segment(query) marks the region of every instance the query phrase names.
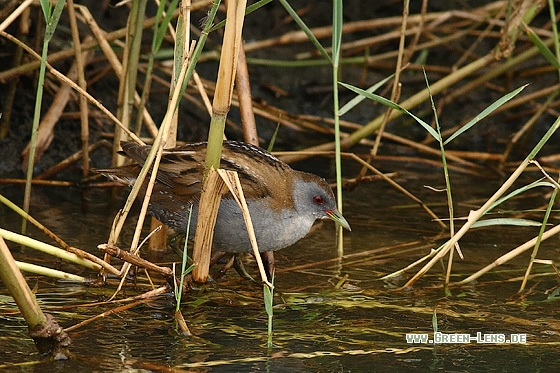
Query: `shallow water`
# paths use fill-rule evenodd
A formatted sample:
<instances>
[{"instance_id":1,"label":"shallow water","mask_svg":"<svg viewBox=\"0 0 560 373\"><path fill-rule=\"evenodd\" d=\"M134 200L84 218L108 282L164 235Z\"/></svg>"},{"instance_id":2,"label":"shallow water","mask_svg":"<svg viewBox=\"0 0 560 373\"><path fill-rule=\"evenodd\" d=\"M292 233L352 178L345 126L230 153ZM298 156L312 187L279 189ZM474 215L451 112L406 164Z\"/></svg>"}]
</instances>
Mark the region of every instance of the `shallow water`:
<instances>
[{"instance_id":1,"label":"shallow water","mask_svg":"<svg viewBox=\"0 0 560 373\"><path fill-rule=\"evenodd\" d=\"M452 297L446 297L442 288L441 266L435 267L412 288L405 291L396 291L415 271L390 281L381 281L381 277L406 266L441 245L448 235L423 211L382 181L362 185L347 194L344 213L353 228L352 233L345 233L345 257L337 258L333 223L325 222L297 244L276 253L277 264L273 348L267 350L267 319L262 302L262 286L240 278L233 270L220 281L197 289L186 295L181 310L195 337L183 337L174 330L172 296L163 296L151 302L92 322L71 332L73 358L67 361L42 362L20 316L13 313L15 305L2 286L0 315L2 368L26 372L41 371L166 371L171 368L189 371L271 371L275 372L432 370L437 371L550 371L560 365L555 357L560 343L555 297L548 297L559 283L551 267L536 264L533 272L542 274L528 282L531 292L522 299L516 296L521 281L508 281L523 275L529 253L498 268L468 286L451 287ZM113 217L123 199L111 200L110 191L90 190L83 204L80 190L34 188L33 215L71 244L100 255L95 246L106 241ZM108 298L117 286L113 280L103 289L29 276L30 287L37 287L37 296L44 310L55 315L62 326L68 327L115 307L117 304L88 305ZM455 259L453 281L460 280L536 234L539 228L497 227L474 230L460 241L465 260ZM459 174L452 174L457 216L465 216L469 210L480 206L498 187L500 180L484 180ZM398 179L442 216L446 215L445 194L426 189L423 185L440 188L443 183L438 170L413 171L399 173ZM447 336L457 333L480 337L478 342L442 344L407 343L406 333L419 333L434 338L433 319L435 311L438 331ZM546 204L547 190L538 190L501 208L517 210L536 208ZM525 344L481 343L480 339L489 334L519 335L527 339ZM52 260L9 243L17 259L31 258L52 266ZM2 206L0 218L1 227L18 230L20 220ZM539 259L558 258L557 237L542 245ZM129 284L122 298L149 290L145 276L140 276L136 287ZM3 188L1 192L17 202L22 195L20 188ZM71 266L62 267L85 276L94 274ZM127 225L123 240L130 241L133 227ZM334 287L345 274L349 277L340 290ZM178 260L171 254L166 254L159 261ZM250 273L256 273L254 263L246 264ZM31 229L31 236L44 239L42 235ZM529 217L539 221L542 213Z\"/></svg>"}]
</instances>

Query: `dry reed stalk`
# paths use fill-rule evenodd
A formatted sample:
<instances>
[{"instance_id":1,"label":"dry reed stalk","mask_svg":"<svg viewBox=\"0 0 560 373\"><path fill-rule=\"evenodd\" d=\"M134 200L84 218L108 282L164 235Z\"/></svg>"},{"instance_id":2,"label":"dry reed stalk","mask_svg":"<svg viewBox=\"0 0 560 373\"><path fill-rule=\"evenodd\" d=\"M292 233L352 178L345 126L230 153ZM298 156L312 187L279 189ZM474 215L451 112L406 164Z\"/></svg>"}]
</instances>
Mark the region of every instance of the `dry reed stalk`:
<instances>
[{"instance_id":1,"label":"dry reed stalk","mask_svg":"<svg viewBox=\"0 0 560 373\"><path fill-rule=\"evenodd\" d=\"M199 252L193 251L193 263L197 266L193 272L193 280L200 282L205 282L208 275L208 271L210 264L210 255L212 248L214 228L215 226L222 195L227 192L227 187L223 180L213 167L208 171L204 185L206 192L201 194L199 205L205 207L199 209L196 230L194 238L195 246L195 251L197 248L197 242ZM197 271L196 268L203 268Z\"/></svg>"},{"instance_id":2,"label":"dry reed stalk","mask_svg":"<svg viewBox=\"0 0 560 373\"><path fill-rule=\"evenodd\" d=\"M101 29L87 8L82 6L78 6L85 23L89 26L91 31L95 37L108 62L110 63L116 75L119 76L123 73L123 66L110 44L106 34ZM143 108L141 114L146 128L153 137L155 137L157 133L157 127L147 108ZM134 94L134 104L139 105L141 100L140 96L136 91Z\"/></svg>"},{"instance_id":3,"label":"dry reed stalk","mask_svg":"<svg viewBox=\"0 0 560 373\"><path fill-rule=\"evenodd\" d=\"M452 284L455 285L460 285L467 284L477 279L481 276L500 265L501 265L516 257L522 253L534 247L537 241L538 237L534 237L534 238L526 242L505 254L501 256L488 265L471 275L464 279ZM558 225L546 231L542 236L541 242L544 241L560 233L560 225Z\"/></svg>"},{"instance_id":4,"label":"dry reed stalk","mask_svg":"<svg viewBox=\"0 0 560 373\"><path fill-rule=\"evenodd\" d=\"M122 299L114 302L131 302L131 303L121 306L115 308L97 315L65 329L68 331L73 331L86 325L96 320L105 318L106 317L120 312L125 311L136 306L152 301L154 297L166 293L170 290L167 286L163 286L156 289L147 292L138 296L132 297L126 299ZM106 304L110 302L103 302L101 303L96 303L91 305ZM86 304L81 306L87 306Z\"/></svg>"},{"instance_id":5,"label":"dry reed stalk","mask_svg":"<svg viewBox=\"0 0 560 373\"><path fill-rule=\"evenodd\" d=\"M457 10L421 14L409 15L408 19L408 23L415 26L424 24L428 22L434 22L434 27L454 17L466 19L470 21L487 21L488 17L501 10L504 6L503 2L499 1L494 2L472 10L472 12L456 11ZM396 16L378 19L349 22L344 22L342 32L346 34L373 30L381 28L393 28L401 25L402 21L402 16ZM302 31L290 31L283 35L277 37L246 43L245 48L246 52L282 45L306 42L308 41L307 35ZM332 27L330 26L311 28L312 33L319 39L332 37ZM400 32L394 35L394 38L399 38Z\"/></svg>"},{"instance_id":6,"label":"dry reed stalk","mask_svg":"<svg viewBox=\"0 0 560 373\"><path fill-rule=\"evenodd\" d=\"M391 246L386 246L357 253L345 254L342 257L343 260L354 258L367 257L375 259L387 259L394 258L394 252L402 250L408 252L408 250L419 251L425 250L429 245L422 245L422 241L410 241L412 242L403 243ZM336 257L332 258L294 266L286 268L278 269L277 272L280 273L318 267L323 269L325 265L337 262L342 258Z\"/></svg>"},{"instance_id":7,"label":"dry reed stalk","mask_svg":"<svg viewBox=\"0 0 560 373\"><path fill-rule=\"evenodd\" d=\"M386 161L398 163L402 164L404 168L409 165L418 164L429 166L435 169L441 168L441 159L433 159L405 156L379 155L375 157L376 162ZM459 165L448 165L448 169L459 173L472 175L473 176L485 177L486 175L482 172L478 172L472 169ZM367 157L363 155L364 160L367 162ZM365 179L368 175L364 176Z\"/></svg>"},{"instance_id":8,"label":"dry reed stalk","mask_svg":"<svg viewBox=\"0 0 560 373\"><path fill-rule=\"evenodd\" d=\"M52 177L56 175L71 166L77 161L84 158L83 150L80 150L53 166L52 166L41 174L35 177L32 181L44 180ZM112 145L106 140L102 140L88 146L88 153L90 153L97 149L101 147L105 147L112 148Z\"/></svg>"},{"instance_id":9,"label":"dry reed stalk","mask_svg":"<svg viewBox=\"0 0 560 373\"><path fill-rule=\"evenodd\" d=\"M69 245L62 239L22 209L1 195L0 196L0 201L15 212L28 221L40 230L46 235L53 240L65 250L98 266L113 274L120 273L116 269L97 257L87 252L71 246Z\"/></svg>"},{"instance_id":10,"label":"dry reed stalk","mask_svg":"<svg viewBox=\"0 0 560 373\"><path fill-rule=\"evenodd\" d=\"M443 228L447 228L446 224L421 200L415 196L405 188L389 177L353 153L341 153L341 156L349 158L355 161L368 169L413 201L416 203ZM295 152L275 152L273 153L279 156L288 154L295 157L304 156L304 157L322 155L333 155L333 152L303 151L299 151Z\"/></svg>"},{"instance_id":11,"label":"dry reed stalk","mask_svg":"<svg viewBox=\"0 0 560 373\"><path fill-rule=\"evenodd\" d=\"M226 2L226 23L222 43L215 94L212 106L212 114L208 136L208 140L205 163L205 180L208 172L213 168L220 169L221 151L227 115L230 109L232 99L235 78L237 70L237 63L241 47L241 36L244 22L246 6L246 0L238 0ZM193 252L193 262L199 263L192 273L194 281L205 282L208 276L211 247L195 238ZM215 224L212 220L207 223L202 219L197 219L196 235L200 230L207 229ZM200 199L204 200L204 193L214 193L206 187L206 179L204 182ZM217 213L207 215L214 220ZM203 236L213 235L213 232L209 232Z\"/></svg>"},{"instance_id":12,"label":"dry reed stalk","mask_svg":"<svg viewBox=\"0 0 560 373\"><path fill-rule=\"evenodd\" d=\"M33 2L33 0L25 0L7 17L4 20L0 25L0 31L5 31L19 16L23 14Z\"/></svg>"},{"instance_id":13,"label":"dry reed stalk","mask_svg":"<svg viewBox=\"0 0 560 373\"><path fill-rule=\"evenodd\" d=\"M92 96L86 91L82 90L76 83L69 79L63 74L57 70L51 65L47 62L47 67L48 71L58 78L60 81L69 85L80 94L86 97L90 102L96 106L110 119L116 124L120 127L132 138L136 141L141 142L141 140L133 133L126 129L118 119L96 99ZM22 43L18 40L14 38L10 35L4 32L0 32L0 36L2 36L9 39L23 48L28 52L35 58L40 61L41 57L35 52L26 45Z\"/></svg>"},{"instance_id":14,"label":"dry reed stalk","mask_svg":"<svg viewBox=\"0 0 560 373\"><path fill-rule=\"evenodd\" d=\"M141 230L148 208L150 197L156 180L158 168L165 145L166 139L165 135L171 123L175 111L178 106L178 102L181 90L181 85L177 85L173 91L171 100L169 106L173 110L168 110L162 122L158 135L155 139L152 149L148 155L123 208L120 213L116 216L108 241L108 246L115 246L129 211L138 193L144 182L149 170L151 170L149 181L147 185L144 198L139 216L131 245L131 252L137 252L140 239ZM113 297L119 292L124 283L125 276L130 268L130 263L125 263L121 270L122 279ZM185 60L183 64L177 80L183 82L185 78L189 64L189 60ZM108 260L107 254L104 259Z\"/></svg>"},{"instance_id":15,"label":"dry reed stalk","mask_svg":"<svg viewBox=\"0 0 560 373\"><path fill-rule=\"evenodd\" d=\"M62 113L64 112L64 109L68 103L73 92L71 86L63 82L62 83L51 105L41 121L38 128L35 157L35 163L40 160L42 155L47 149L54 138L54 128L58 122ZM77 63L74 63L65 76L73 81L78 79L78 67ZM25 148L22 153L23 160L21 165L22 169L26 169L29 155L30 143ZM90 61L93 56L93 51L88 51L83 54L82 58L86 64Z\"/></svg>"},{"instance_id":16,"label":"dry reed stalk","mask_svg":"<svg viewBox=\"0 0 560 373\"><path fill-rule=\"evenodd\" d=\"M268 280L261 257L259 254L255 233L247 204L243 192L239 178L237 173L227 170L219 169L218 172L222 178L238 204L242 212L243 216L245 222L254 256L258 265L262 283L267 285L271 290L273 286Z\"/></svg>"},{"instance_id":17,"label":"dry reed stalk","mask_svg":"<svg viewBox=\"0 0 560 373\"><path fill-rule=\"evenodd\" d=\"M72 40L74 44L78 85L85 91L87 88L87 81L86 83L84 68L87 64L82 57L82 52L80 46L80 37L76 18L75 5L73 0L68 0L68 5L67 7L70 25L72 33ZM89 124L89 110L86 97L83 96L79 96L80 117L81 127L82 153L83 151L82 164L82 174L85 179L89 173Z\"/></svg>"},{"instance_id":18,"label":"dry reed stalk","mask_svg":"<svg viewBox=\"0 0 560 373\"><path fill-rule=\"evenodd\" d=\"M236 87L242 125L244 138L244 142L254 145L259 146L258 134L256 126L255 115L253 108L253 102L251 92L251 88L248 68L243 44L240 45L236 77Z\"/></svg>"},{"instance_id":19,"label":"dry reed stalk","mask_svg":"<svg viewBox=\"0 0 560 373\"><path fill-rule=\"evenodd\" d=\"M63 187L75 186L77 183L69 181L47 180L38 180L34 179L30 182L34 185L56 186ZM0 178L0 184L12 184L25 185L26 181L25 179L9 178Z\"/></svg>"},{"instance_id":20,"label":"dry reed stalk","mask_svg":"<svg viewBox=\"0 0 560 373\"><path fill-rule=\"evenodd\" d=\"M0 72L0 82L3 83L20 75L31 72L38 69L40 65L40 62L31 62ZM47 61L49 64L74 56L74 51L73 47L49 54ZM113 41L122 38L126 35L126 27L118 30L107 33L104 37L109 41ZM201 0L192 4L191 9L193 11L202 9L213 3L214 0ZM99 46L96 41L81 42L81 50L83 51L95 48ZM155 17L153 17L143 21L143 27L148 28L153 27L155 23ZM0 35L4 36L8 34L0 30ZM179 13L178 9L174 14L175 18Z\"/></svg>"},{"instance_id":21,"label":"dry reed stalk","mask_svg":"<svg viewBox=\"0 0 560 373\"><path fill-rule=\"evenodd\" d=\"M98 245L98 249L105 253L118 258L135 266L151 271L155 272L167 278L173 277L173 271L168 267L164 267L156 265L142 258L137 255L131 254L129 251L123 250L117 247L113 247L106 244Z\"/></svg>"},{"instance_id":22,"label":"dry reed stalk","mask_svg":"<svg viewBox=\"0 0 560 373\"><path fill-rule=\"evenodd\" d=\"M538 107L538 108L531 117L526 122L521 128L520 130L515 133L509 142L502 156L501 163L503 164L508 158L515 146L519 143L521 138L526 135L529 130L533 128L542 115L549 107L560 93L560 87L547 97L546 101Z\"/></svg>"}]
</instances>

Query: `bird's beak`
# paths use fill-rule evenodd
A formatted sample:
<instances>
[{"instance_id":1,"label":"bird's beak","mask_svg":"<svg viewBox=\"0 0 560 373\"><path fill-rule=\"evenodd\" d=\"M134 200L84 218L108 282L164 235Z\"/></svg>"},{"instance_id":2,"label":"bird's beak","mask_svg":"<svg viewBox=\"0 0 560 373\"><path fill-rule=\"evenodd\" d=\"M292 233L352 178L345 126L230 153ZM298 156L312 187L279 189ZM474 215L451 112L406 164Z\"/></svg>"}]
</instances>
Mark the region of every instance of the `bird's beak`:
<instances>
[{"instance_id":1,"label":"bird's beak","mask_svg":"<svg viewBox=\"0 0 560 373\"><path fill-rule=\"evenodd\" d=\"M330 219L334 221L339 225L348 230L351 231L350 225L347 221L339 211L335 209L336 210L330 210L326 211L326 213Z\"/></svg>"}]
</instances>

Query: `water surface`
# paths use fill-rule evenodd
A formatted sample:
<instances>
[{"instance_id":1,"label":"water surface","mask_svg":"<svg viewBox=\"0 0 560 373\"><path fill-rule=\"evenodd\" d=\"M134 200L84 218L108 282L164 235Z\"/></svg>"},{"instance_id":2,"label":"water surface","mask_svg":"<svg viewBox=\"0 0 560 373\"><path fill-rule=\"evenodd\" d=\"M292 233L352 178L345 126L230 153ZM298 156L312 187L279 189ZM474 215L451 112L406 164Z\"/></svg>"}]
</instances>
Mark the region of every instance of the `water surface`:
<instances>
[{"instance_id":1,"label":"water surface","mask_svg":"<svg viewBox=\"0 0 560 373\"><path fill-rule=\"evenodd\" d=\"M8 370L26 372L43 371L167 371L172 368L187 371L268 371L277 372L434 370L439 371L532 371L558 368L557 353L560 340L554 291L558 283L551 267L536 264L534 272L541 274L528 282L530 292L522 297L516 296L530 253L501 266L468 286L452 287L450 298L442 291L442 266L436 266L413 287L405 291L397 291L415 271L385 282L380 278L415 261L443 243L448 235L423 211L383 182L372 182L347 193L344 212L354 231L345 234L344 257L338 258L333 222L324 222L299 243L276 254L277 264L273 348L267 349L267 318L262 302L262 286L240 278L233 270L220 281L196 289L186 295L181 308L194 337L185 337L177 333L173 319L173 298L163 296L148 303L96 320L71 333L73 358L68 361L42 362L11 299L2 286L0 316L2 366ZM106 241L113 217L122 199L112 200L110 191L90 190L83 203L80 190L36 188L31 212L70 244L100 255L95 246ZM29 276L28 280L45 310L55 315L65 328L118 306L114 304L90 305L108 298L117 286L114 280L102 289ZM471 231L460 241L465 260L456 259L453 274L454 282L464 278L535 235L539 228L495 227ZM497 188L501 180L484 180L455 173L453 179L456 216L466 216L469 210L480 206ZM427 185L438 188L444 185L437 169L421 173L413 171L402 173L397 178L442 216L446 214L445 195L423 187ZM527 343L521 344L471 342L442 344L407 343L406 335L412 333L434 335L434 311L437 318L437 331L447 334L525 336ZM536 208L545 204L548 191L542 190L507 204L507 209L516 210ZM16 258L57 266L54 260L10 244ZM146 277L141 275L136 286L129 284L120 298L138 294L149 289ZM540 258L558 258L557 238L542 244ZM1 226L18 231L19 219L2 207ZM18 202L22 191L18 188L5 188L1 191ZM63 269L86 275L94 275L73 266L63 265ZM179 259L170 253L152 260L166 262ZM131 241L132 224L125 229L123 241ZM248 271L256 275L255 265L250 260L247 264ZM348 278L339 289L334 287L344 276ZM45 240L34 228L30 235ZM532 217L539 221L543 214L535 213Z\"/></svg>"}]
</instances>

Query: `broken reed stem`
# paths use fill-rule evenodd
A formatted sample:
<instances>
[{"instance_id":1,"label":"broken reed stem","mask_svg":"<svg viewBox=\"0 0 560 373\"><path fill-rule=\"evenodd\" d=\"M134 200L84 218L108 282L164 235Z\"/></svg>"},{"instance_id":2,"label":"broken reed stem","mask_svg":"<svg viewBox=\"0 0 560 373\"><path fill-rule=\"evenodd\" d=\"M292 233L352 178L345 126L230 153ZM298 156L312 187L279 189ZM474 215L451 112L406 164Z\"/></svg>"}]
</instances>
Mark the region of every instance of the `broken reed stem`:
<instances>
[{"instance_id":1,"label":"broken reed stem","mask_svg":"<svg viewBox=\"0 0 560 373\"><path fill-rule=\"evenodd\" d=\"M213 234L222 195L227 191L227 186L221 176L212 166L208 171L204 185L205 192L201 194L197 219L197 225L194 239L195 245L195 249L193 249L193 262L197 266L192 270L193 280L199 282L205 282L208 276L213 239Z\"/></svg>"},{"instance_id":2,"label":"broken reed stem","mask_svg":"<svg viewBox=\"0 0 560 373\"><path fill-rule=\"evenodd\" d=\"M214 99L212 105L212 110L204 168L203 187L201 193L201 202L205 197L205 193L214 193L207 184L207 177L211 169L220 169L221 151L223 141L226 118L230 108L239 54L246 4L246 0L231 0L226 3L226 24L223 38ZM200 203L193 252L193 256L205 261L197 263L197 267L193 271L193 280L198 281L205 281L208 275L210 253L211 247L197 240L196 234L206 226L216 224L211 222L206 222L200 218L202 216L215 219L214 213L207 213L203 211L206 206ZM208 251L203 253L199 251L204 249ZM216 0L216 6L220 0ZM215 197L211 197L213 202Z\"/></svg>"},{"instance_id":3,"label":"broken reed stem","mask_svg":"<svg viewBox=\"0 0 560 373\"><path fill-rule=\"evenodd\" d=\"M110 302L120 303L127 302L131 302L131 303L121 306L115 308L97 315L65 329L68 332L73 331L86 325L96 320L101 319L106 317L129 309L138 305L146 303L152 301L152 297L153 298L159 295L167 293L169 290L169 286L162 286L160 287L137 296L131 297L125 299L115 300L92 304L95 305L102 304L106 304Z\"/></svg>"},{"instance_id":4,"label":"broken reed stem","mask_svg":"<svg viewBox=\"0 0 560 373\"><path fill-rule=\"evenodd\" d=\"M117 247L113 247L106 244L102 244L98 246L99 250L112 256L120 259L132 265L140 267L146 269L146 270L155 272L167 278L173 276L173 271L168 267L162 267L152 263L142 258L137 255L133 254L126 250L123 250Z\"/></svg>"}]
</instances>

